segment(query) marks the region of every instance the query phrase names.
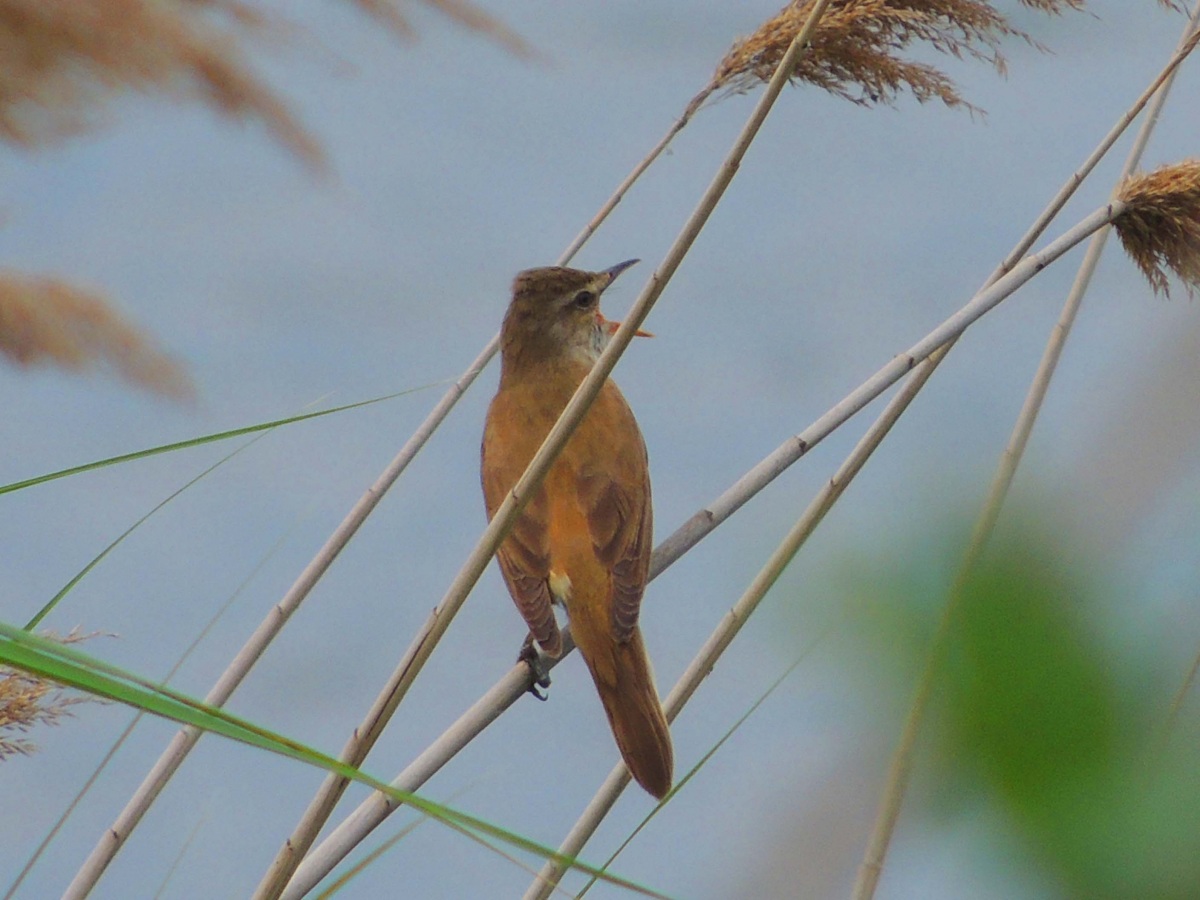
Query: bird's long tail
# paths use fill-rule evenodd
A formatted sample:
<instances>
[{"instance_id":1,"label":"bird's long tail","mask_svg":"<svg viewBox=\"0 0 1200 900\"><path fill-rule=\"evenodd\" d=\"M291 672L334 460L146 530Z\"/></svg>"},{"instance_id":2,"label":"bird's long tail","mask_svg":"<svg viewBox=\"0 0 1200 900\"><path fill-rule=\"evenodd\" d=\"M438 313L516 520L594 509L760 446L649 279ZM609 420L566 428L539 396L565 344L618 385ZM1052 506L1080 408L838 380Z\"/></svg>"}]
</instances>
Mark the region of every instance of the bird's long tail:
<instances>
[{"instance_id":1,"label":"bird's long tail","mask_svg":"<svg viewBox=\"0 0 1200 900\"><path fill-rule=\"evenodd\" d=\"M622 756L634 779L654 797L661 799L671 788L673 776L673 754L669 728L656 690L652 671L639 629L635 628L628 641L611 643L611 666L584 653Z\"/></svg>"}]
</instances>

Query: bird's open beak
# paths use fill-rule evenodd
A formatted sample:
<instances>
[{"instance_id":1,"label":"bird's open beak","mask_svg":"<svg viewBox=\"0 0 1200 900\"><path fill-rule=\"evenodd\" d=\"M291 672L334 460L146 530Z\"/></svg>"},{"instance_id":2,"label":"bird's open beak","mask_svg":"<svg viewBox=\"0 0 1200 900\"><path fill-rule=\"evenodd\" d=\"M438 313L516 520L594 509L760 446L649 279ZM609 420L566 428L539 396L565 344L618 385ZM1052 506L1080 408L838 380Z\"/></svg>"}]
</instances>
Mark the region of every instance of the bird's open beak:
<instances>
[{"instance_id":1,"label":"bird's open beak","mask_svg":"<svg viewBox=\"0 0 1200 900\"><path fill-rule=\"evenodd\" d=\"M624 271L640 261L639 259L631 259L601 271L609 276L609 285ZM617 321L608 320L597 312L598 319L601 325L610 336L616 332L622 323ZM639 329L635 332L635 336L648 337L654 337L653 334Z\"/></svg>"},{"instance_id":2,"label":"bird's open beak","mask_svg":"<svg viewBox=\"0 0 1200 900\"><path fill-rule=\"evenodd\" d=\"M601 325L605 330L609 336L614 335L622 323L619 321L608 320L602 316L598 316ZM635 336L646 337L654 337L655 334L639 329L635 332Z\"/></svg>"},{"instance_id":3,"label":"bird's open beak","mask_svg":"<svg viewBox=\"0 0 1200 900\"><path fill-rule=\"evenodd\" d=\"M608 275L610 284L624 271L640 261L639 259L631 259L601 271Z\"/></svg>"}]
</instances>

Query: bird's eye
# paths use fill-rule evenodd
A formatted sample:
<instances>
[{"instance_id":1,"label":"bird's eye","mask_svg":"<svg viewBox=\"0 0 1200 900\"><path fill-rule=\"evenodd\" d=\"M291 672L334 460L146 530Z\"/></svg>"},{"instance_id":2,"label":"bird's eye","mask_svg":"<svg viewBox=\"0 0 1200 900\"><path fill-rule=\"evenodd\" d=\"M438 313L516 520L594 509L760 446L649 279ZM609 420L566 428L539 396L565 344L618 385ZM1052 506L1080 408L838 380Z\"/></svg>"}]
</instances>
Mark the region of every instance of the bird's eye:
<instances>
[{"instance_id":1,"label":"bird's eye","mask_svg":"<svg viewBox=\"0 0 1200 900\"><path fill-rule=\"evenodd\" d=\"M597 298L596 294L591 291L585 290L577 293L572 300L573 305L577 308L583 310L589 309L595 302Z\"/></svg>"}]
</instances>

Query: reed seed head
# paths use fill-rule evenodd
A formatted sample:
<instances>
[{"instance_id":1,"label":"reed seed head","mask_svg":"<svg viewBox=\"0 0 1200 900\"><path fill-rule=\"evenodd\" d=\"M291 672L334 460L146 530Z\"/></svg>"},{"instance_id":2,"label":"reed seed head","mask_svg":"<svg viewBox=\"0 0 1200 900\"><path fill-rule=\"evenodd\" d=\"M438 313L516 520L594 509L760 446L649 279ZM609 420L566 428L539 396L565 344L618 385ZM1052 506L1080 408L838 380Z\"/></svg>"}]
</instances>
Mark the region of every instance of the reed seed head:
<instances>
[{"instance_id":1,"label":"reed seed head","mask_svg":"<svg viewBox=\"0 0 1200 900\"><path fill-rule=\"evenodd\" d=\"M0 5L0 54L6 62L0 71L0 138L30 148L49 144L96 123L102 102L121 89L155 92L206 103L231 116L259 118L280 139L313 166L321 163L321 151L281 102L248 68L238 41L243 34L266 31L267 18L241 0L90 0L86 2L49 3L44 0L4 0Z\"/></svg>"},{"instance_id":2,"label":"reed seed head","mask_svg":"<svg viewBox=\"0 0 1200 900\"><path fill-rule=\"evenodd\" d=\"M962 98L952 80L936 66L900 57L899 53L917 43L958 58L969 57L988 63L1003 74L1006 61L998 49L1003 38L1018 38L1034 43L1028 34L1016 28L988 2L981 0L833 0L818 23L807 52L803 55L791 77L792 83L807 82L860 105L891 104L906 90L920 102L938 100L951 107L975 108ZM794 0L751 35L736 42L719 65L710 84L693 103L697 106L714 93L741 93L769 80L812 10L815 0ZM1027 7L1051 13L1080 8L1084 0L1021 0Z\"/></svg>"},{"instance_id":3,"label":"reed seed head","mask_svg":"<svg viewBox=\"0 0 1200 900\"><path fill-rule=\"evenodd\" d=\"M1126 251L1143 273L1156 293L1170 295L1167 271L1173 272L1183 283L1191 297L1200 289L1200 159L1190 159L1176 164L1164 166L1151 172L1135 174L1125 181L1118 196L1129 207L1113 222Z\"/></svg>"},{"instance_id":4,"label":"reed seed head","mask_svg":"<svg viewBox=\"0 0 1200 900\"><path fill-rule=\"evenodd\" d=\"M162 94L175 99L201 102L230 117L263 121L272 134L315 170L324 169L324 152L279 96L251 70L247 53L251 39L278 38L294 30L290 21L243 0L0 0L0 139L29 149L48 145L97 124L107 99L123 90ZM451 19L500 43L516 54L531 55L528 45L514 32L467 0L423 0ZM411 35L406 5L394 0L348 0L358 8L402 34Z\"/></svg>"},{"instance_id":5,"label":"reed seed head","mask_svg":"<svg viewBox=\"0 0 1200 900\"><path fill-rule=\"evenodd\" d=\"M532 59L538 55L531 46L517 33L479 6L466 0L425 0L426 4L436 9L462 26L479 33L495 41L516 55ZM394 8L395 0L352 0L359 6L388 6Z\"/></svg>"},{"instance_id":6,"label":"reed seed head","mask_svg":"<svg viewBox=\"0 0 1200 900\"><path fill-rule=\"evenodd\" d=\"M156 348L136 329L124 321L100 296L56 279L34 277L0 270L0 353L19 365L49 362L64 368L79 370L100 362L106 363L126 379L148 389L179 399L187 399L194 393L191 384L181 369Z\"/></svg>"},{"instance_id":7,"label":"reed seed head","mask_svg":"<svg viewBox=\"0 0 1200 900\"><path fill-rule=\"evenodd\" d=\"M1048 14L1056 15L1068 10L1081 11L1084 5L1084 0L1019 0L1023 6Z\"/></svg>"},{"instance_id":8,"label":"reed seed head","mask_svg":"<svg viewBox=\"0 0 1200 900\"><path fill-rule=\"evenodd\" d=\"M54 684L25 673L0 667L0 761L17 754L28 755L36 750L36 746L25 735L38 724L57 725L63 716L70 715L69 707L79 700L64 697Z\"/></svg>"},{"instance_id":9,"label":"reed seed head","mask_svg":"<svg viewBox=\"0 0 1200 900\"><path fill-rule=\"evenodd\" d=\"M58 725L63 717L72 715L71 707L90 698L83 696L67 696L57 684L23 671L0 665L0 762L14 755L28 755L36 751L37 747L26 735L37 725ZM73 631L64 637L43 631L43 636L65 643L75 643L93 636Z\"/></svg>"}]
</instances>

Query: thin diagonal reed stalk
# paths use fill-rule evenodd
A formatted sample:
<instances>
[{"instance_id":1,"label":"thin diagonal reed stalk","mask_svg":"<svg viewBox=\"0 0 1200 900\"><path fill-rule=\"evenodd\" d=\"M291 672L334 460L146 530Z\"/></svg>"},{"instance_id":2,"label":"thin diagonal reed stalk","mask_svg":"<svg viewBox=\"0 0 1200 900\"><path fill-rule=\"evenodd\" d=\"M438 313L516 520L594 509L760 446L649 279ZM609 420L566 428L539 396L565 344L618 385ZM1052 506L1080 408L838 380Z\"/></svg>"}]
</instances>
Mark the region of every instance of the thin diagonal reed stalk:
<instances>
[{"instance_id":1,"label":"thin diagonal reed stalk","mask_svg":"<svg viewBox=\"0 0 1200 900\"><path fill-rule=\"evenodd\" d=\"M797 35L791 52L780 62L780 70L758 102L705 193L609 343L560 416L526 470L496 512L488 526L431 616L427 627L418 634L379 695L369 715L358 728L346 747L356 759L364 755L398 706L487 565L531 493L536 490L555 459L587 411L619 359L691 247L735 175L742 160L778 96L816 21L831 0L817 0L809 25ZM275 898L285 882L269 873L255 898ZM339 796L344 784L335 789Z\"/></svg>"},{"instance_id":2,"label":"thin diagonal reed stalk","mask_svg":"<svg viewBox=\"0 0 1200 900\"><path fill-rule=\"evenodd\" d=\"M873 427L880 441L894 416L900 413L934 369L916 366L962 333L967 327L1055 260L1127 209L1120 201L1094 213L1039 252L1022 260L1010 273L976 295L968 304L942 323L906 353L900 354L798 435L792 437L750 471L708 507L695 515L656 549L650 568L651 577L657 576L793 462L916 367L913 377ZM527 665L518 664L395 780L395 786L409 788L422 783L529 688L531 681ZM321 880L353 847L395 807L380 796L371 797L306 857L282 897L295 900ZM864 439L859 450L845 462L843 472L858 472L871 445ZM726 618L710 642L729 643L724 629L741 627L737 616ZM688 669L702 677L709 669L696 663Z\"/></svg>"},{"instance_id":3,"label":"thin diagonal reed stalk","mask_svg":"<svg viewBox=\"0 0 1200 900\"><path fill-rule=\"evenodd\" d=\"M359 860L328 885L317 895L316 900L330 900L359 875L392 849L410 834L433 818L422 813L406 824ZM473 785L461 787L451 794L442 802L455 805Z\"/></svg>"},{"instance_id":4,"label":"thin diagonal reed stalk","mask_svg":"<svg viewBox=\"0 0 1200 900\"><path fill-rule=\"evenodd\" d=\"M498 345L498 336L483 351L443 397L431 414L362 497L306 567L281 600L273 607L204 698L206 703L217 707L224 704L344 547L427 440L460 396L483 369ZM176 734L114 822L103 834L69 885L64 897L81 898L90 893L108 865L199 739L200 731L186 726Z\"/></svg>"},{"instance_id":5,"label":"thin diagonal reed stalk","mask_svg":"<svg viewBox=\"0 0 1200 900\"><path fill-rule=\"evenodd\" d=\"M1172 699L1163 727L1163 740L1164 744L1174 728L1187 695L1195 682L1200 671L1200 651L1194 658L1183 680Z\"/></svg>"},{"instance_id":6,"label":"thin diagonal reed stalk","mask_svg":"<svg viewBox=\"0 0 1200 900\"><path fill-rule=\"evenodd\" d=\"M56 836L91 789L146 713L138 711L110 747L31 855L15 878L4 895L2 900L11 900ZM161 680L162 684L169 684L180 669L269 560L283 543L281 538L261 559L193 639Z\"/></svg>"},{"instance_id":7,"label":"thin diagonal reed stalk","mask_svg":"<svg viewBox=\"0 0 1200 900\"><path fill-rule=\"evenodd\" d=\"M839 485L837 492L827 489L815 501L778 553L788 550L793 555L864 463L897 418L901 415L957 339L957 336L942 346L919 365L903 389L892 401L868 433L843 464L830 486ZM629 782L628 772L619 764L603 784L560 847L560 852L571 854L578 853ZM689 669L693 676L692 690L711 669L719 655L761 598L761 594L749 590L739 605L745 604L747 608L730 614L709 641L723 640L724 644L714 657L706 646ZM548 889L562 874L561 868L548 863L541 874L541 883L532 885L525 898L543 897ZM774 556L772 561L760 576L770 580L761 586L764 593L782 569L771 575L775 568L787 563ZM1044 226L1046 219L1045 214L1021 243L1028 246ZM664 705L671 720L677 711L669 700ZM1011 264L1007 260L988 283L994 284L1003 268ZM688 679L686 675L676 687L680 690ZM1061 208L1060 196L1050 207ZM1067 185L1078 185L1077 179Z\"/></svg>"},{"instance_id":8,"label":"thin diagonal reed stalk","mask_svg":"<svg viewBox=\"0 0 1200 900\"><path fill-rule=\"evenodd\" d=\"M713 84L693 100L659 143L635 168L597 215L572 242L565 255L569 258L594 231L596 226L616 205L629 187L661 152L684 126L710 92L725 83L719 78L715 78ZM982 56L970 47L972 41L982 40L994 45L995 38L989 29L1005 33L1017 33L1006 27L998 27L999 19L989 19L986 23L966 29L962 39L950 36L947 32L927 33L917 35L944 44L943 49L957 54L965 49L977 56ZM312 838L306 840L299 827L277 857L276 866L287 866L287 858L294 858L303 852ZM315 800L305 815L306 819L323 822L329 811L320 812ZM731 53L723 67L725 79L731 77L737 67L731 62L735 54ZM378 709L382 711L392 701L390 689L386 700L381 693ZM826 66L838 66L838 51L836 47ZM979 5L952 0L951 6L973 7ZM905 33L916 34L919 28L911 25ZM950 15L946 20L959 25L963 24ZM329 806L328 801L320 801L320 807ZM794 77L797 71L793 68L788 77ZM819 55L821 50L813 50ZM424 640L419 636L417 642Z\"/></svg>"},{"instance_id":9,"label":"thin diagonal reed stalk","mask_svg":"<svg viewBox=\"0 0 1200 900\"><path fill-rule=\"evenodd\" d=\"M152 900L159 900L163 896L201 829L206 823L208 817L206 813L199 816L172 861L153 896Z\"/></svg>"},{"instance_id":10,"label":"thin diagonal reed stalk","mask_svg":"<svg viewBox=\"0 0 1200 900\"><path fill-rule=\"evenodd\" d=\"M649 574L652 580L803 455L809 447L797 437L787 441L706 508L699 511L655 550ZM394 781L396 786L411 790L417 788L527 690L531 682L527 668L519 663ZM987 282L991 284L1014 265L1023 256L1157 90L1195 46L1195 41L1179 50L1133 105L1126 111L1084 163L1071 176ZM395 808L387 796L376 794L366 800L317 851L332 859L326 872ZM911 379L925 381L953 344L949 343L919 364Z\"/></svg>"},{"instance_id":11,"label":"thin diagonal reed stalk","mask_svg":"<svg viewBox=\"0 0 1200 900\"><path fill-rule=\"evenodd\" d=\"M285 885L332 811L345 787L344 780L329 775L321 786L270 867L258 889L264 897ZM592 236L637 180L687 124L696 108L690 105L654 148L631 171L559 257L556 265L566 265ZM422 445L439 425L468 386L460 380L461 389L449 392L419 430ZM354 734L344 747L342 759L348 761L360 755L364 759L377 737L378 733L364 740ZM499 337L497 333L472 366L476 373L491 360L499 348ZM376 718L383 707L373 708L367 718ZM431 626L428 622L422 634Z\"/></svg>"},{"instance_id":12,"label":"thin diagonal reed stalk","mask_svg":"<svg viewBox=\"0 0 1200 900\"><path fill-rule=\"evenodd\" d=\"M671 723L690 699L798 551L885 437L936 368L932 365L909 379L856 446L853 452L813 500L736 603L732 607L691 662L664 702L665 715ZM616 766L561 845L583 847L630 780L627 768L621 763ZM547 862L524 896L524 900L542 900L549 896L565 872L562 866Z\"/></svg>"},{"instance_id":13,"label":"thin diagonal reed stalk","mask_svg":"<svg viewBox=\"0 0 1200 900\"><path fill-rule=\"evenodd\" d=\"M618 204L633 185L649 167L666 149L674 138L688 123L701 104L693 99L660 140L644 158L638 162L594 216L575 237L564 252L560 266L571 259L575 254L594 234L600 225Z\"/></svg>"},{"instance_id":14,"label":"thin diagonal reed stalk","mask_svg":"<svg viewBox=\"0 0 1200 900\"><path fill-rule=\"evenodd\" d=\"M1102 252L1109 228L1103 228L1093 237L1047 345L1010 439L1002 456L930 648L924 668L915 689L897 747L890 762L884 790L852 894L855 900L869 900L873 897L900 810L911 771L916 741L949 637L949 628L963 591L964 584L977 563L993 531L1082 300ZM1137 166L1170 90L1178 64L1196 47L1200 6L1198 2L1164 75L1155 80L1153 99L1125 164L1114 198ZM1153 286L1166 285L1165 277L1159 270L1142 267ZM1150 235L1158 234L1153 227L1139 222Z\"/></svg>"},{"instance_id":15,"label":"thin diagonal reed stalk","mask_svg":"<svg viewBox=\"0 0 1200 900\"><path fill-rule=\"evenodd\" d=\"M349 528L339 527L339 529L322 550L297 583L297 587L307 580L307 585L297 593L295 589L288 594L273 613L271 619L281 626L316 580L340 550L344 543L357 528L357 523ZM411 458L441 421L470 382L495 351L495 341L480 354L476 362L451 390L421 427L405 450L412 449ZM631 178L626 180L614 197L572 245L567 252L568 258L595 229L595 225L611 210L632 181L649 162L645 161ZM343 526L356 519L360 525L362 520L378 500L378 496L387 488L386 478L382 476L376 485L351 513ZM249 655L249 663L241 674L236 676L228 687L227 696L240 680L253 662L266 646L261 640L264 636L260 629L251 640L243 654L239 654L239 658L243 660ZM689 523L689 531L697 541L713 527L715 520L712 512L705 511L694 521ZM765 461L765 467L753 476L760 485L767 483L777 472L771 473L772 469L780 465L787 465L777 458ZM661 150L675 133L685 124L688 117L695 110L691 107L664 140L648 159L652 160L655 154ZM793 459L804 453L804 445L791 443L783 449L782 456L793 455ZM181 761L191 744L181 748L178 744L174 744L175 750L168 749L168 754L175 752ZM116 843L111 849L114 854L117 848L128 832L118 829ZM734 501L725 514L732 513L744 500ZM675 558L669 548L662 558L667 559ZM241 668L245 663L236 661L232 668ZM681 553L683 545L678 543L675 552ZM170 775L169 771L164 773L163 780ZM392 480L400 473L395 470ZM389 470L396 469L394 464ZM317 565L320 560L325 561ZM136 815L140 819L140 812ZM402 470L403 464L398 468ZM265 639L269 641L269 635ZM403 450L401 456L405 455ZM367 508L363 509L365 503Z\"/></svg>"},{"instance_id":16,"label":"thin diagonal reed stalk","mask_svg":"<svg viewBox=\"0 0 1200 900\"><path fill-rule=\"evenodd\" d=\"M781 63L782 74L760 100L706 192L610 342L572 398L525 471L500 507L444 596L390 678L361 726L355 732L344 750L352 759L362 759L382 731L507 533L531 493L536 490L555 459L587 411L630 341L673 275L726 190L783 85L803 43L796 42L796 50ZM288 842L256 893L255 898L275 897L285 884L289 861L298 857ZM328 781L321 793L328 796L321 804L309 844L346 785ZM830 0L818 0L812 19L814 24ZM673 129L659 146L664 147L678 129ZM803 32L806 40L810 27Z\"/></svg>"},{"instance_id":17,"label":"thin diagonal reed stalk","mask_svg":"<svg viewBox=\"0 0 1200 900\"><path fill-rule=\"evenodd\" d=\"M799 438L788 441L710 506L698 513L657 549L651 565L651 577L656 576L804 453L808 446ZM525 692L531 682L525 665L517 665L396 780L397 785L411 788L419 785ZM997 276L1019 259L1111 145L1135 117L1159 83L1177 66L1185 54L1179 53L1168 65L1152 85L1122 118L1079 170L1073 174L1028 234L997 271ZM325 863L315 858L306 862L297 880L303 882L315 867L329 871L356 842L386 816L392 807L385 796L375 795L368 799L318 849L317 854L331 857L332 861ZM927 378L948 349L948 345L924 362L912 378ZM299 896L305 889L294 881L286 896ZM341 842L342 848L329 846Z\"/></svg>"},{"instance_id":18,"label":"thin diagonal reed stalk","mask_svg":"<svg viewBox=\"0 0 1200 900\"><path fill-rule=\"evenodd\" d=\"M469 387L498 351L500 338L497 332L445 394L394 459L350 512L234 659L205 700L212 705L223 704L249 672L267 646L297 608L392 485L441 424ZM85 866L91 873L79 888L89 891L163 787L198 740L200 735L189 729L181 729L136 793L94 850ZM559 258L556 264L566 265L613 210L636 180L687 123L694 109L690 109L672 127L652 152L638 164ZM280 854L295 852L299 835L294 834Z\"/></svg>"}]
</instances>

